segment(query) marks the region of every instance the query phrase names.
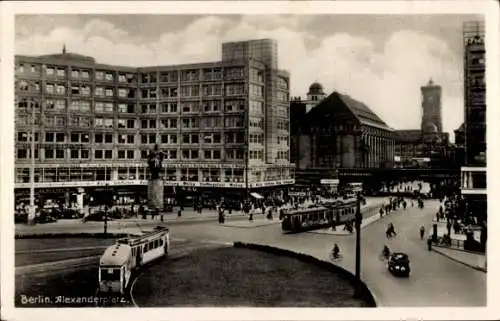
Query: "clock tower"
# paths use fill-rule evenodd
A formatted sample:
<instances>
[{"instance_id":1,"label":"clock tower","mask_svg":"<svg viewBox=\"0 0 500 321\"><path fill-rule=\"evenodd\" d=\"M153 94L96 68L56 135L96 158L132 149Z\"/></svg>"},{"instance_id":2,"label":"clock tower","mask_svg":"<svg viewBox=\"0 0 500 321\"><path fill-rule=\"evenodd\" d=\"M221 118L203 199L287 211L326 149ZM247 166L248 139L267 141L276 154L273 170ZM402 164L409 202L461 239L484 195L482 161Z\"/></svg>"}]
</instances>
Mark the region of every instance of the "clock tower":
<instances>
[{"instance_id":1,"label":"clock tower","mask_svg":"<svg viewBox=\"0 0 500 321\"><path fill-rule=\"evenodd\" d=\"M426 86L421 87L422 99L422 118L421 127L423 137L435 136L439 136L442 132L441 100L442 89L441 86L435 85L431 79Z\"/></svg>"}]
</instances>

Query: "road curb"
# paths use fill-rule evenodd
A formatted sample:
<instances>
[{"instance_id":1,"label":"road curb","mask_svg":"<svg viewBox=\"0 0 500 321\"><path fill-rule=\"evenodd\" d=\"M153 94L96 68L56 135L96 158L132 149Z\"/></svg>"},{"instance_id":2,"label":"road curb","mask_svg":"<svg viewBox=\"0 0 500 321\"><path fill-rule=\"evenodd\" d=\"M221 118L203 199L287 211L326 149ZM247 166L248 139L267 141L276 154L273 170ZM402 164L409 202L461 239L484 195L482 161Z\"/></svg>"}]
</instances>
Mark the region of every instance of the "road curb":
<instances>
[{"instance_id":1,"label":"road curb","mask_svg":"<svg viewBox=\"0 0 500 321\"><path fill-rule=\"evenodd\" d=\"M461 264L478 271L482 272L487 273L487 269L486 269L482 267L470 264L467 263L453 257L437 249L434 246L430 249L433 251L451 260Z\"/></svg>"},{"instance_id":2,"label":"road curb","mask_svg":"<svg viewBox=\"0 0 500 321\"><path fill-rule=\"evenodd\" d=\"M346 279L350 283L354 285L356 281L353 273L344 268L329 261L327 261L305 253L290 250L268 245L263 245L259 244L236 241L233 246L236 248L243 248L265 252L271 254L285 256L297 259L303 262L311 264L337 272L342 277ZM374 294L369 289L365 282L361 281L362 289L361 299L371 307L378 307L378 300Z\"/></svg>"}]
</instances>

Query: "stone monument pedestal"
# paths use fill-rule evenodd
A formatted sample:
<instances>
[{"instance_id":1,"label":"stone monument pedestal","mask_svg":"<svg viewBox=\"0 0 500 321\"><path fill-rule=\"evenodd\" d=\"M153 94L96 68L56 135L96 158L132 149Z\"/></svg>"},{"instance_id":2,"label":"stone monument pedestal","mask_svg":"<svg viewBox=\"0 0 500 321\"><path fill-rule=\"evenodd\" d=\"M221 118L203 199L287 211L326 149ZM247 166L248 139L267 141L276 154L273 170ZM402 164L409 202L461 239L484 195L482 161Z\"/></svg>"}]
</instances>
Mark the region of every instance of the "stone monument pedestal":
<instances>
[{"instance_id":1,"label":"stone monument pedestal","mask_svg":"<svg viewBox=\"0 0 500 321\"><path fill-rule=\"evenodd\" d=\"M164 187L163 180L158 178L159 179L153 179L148 181L148 205L153 209L157 209L161 211L163 210L164 206Z\"/></svg>"}]
</instances>

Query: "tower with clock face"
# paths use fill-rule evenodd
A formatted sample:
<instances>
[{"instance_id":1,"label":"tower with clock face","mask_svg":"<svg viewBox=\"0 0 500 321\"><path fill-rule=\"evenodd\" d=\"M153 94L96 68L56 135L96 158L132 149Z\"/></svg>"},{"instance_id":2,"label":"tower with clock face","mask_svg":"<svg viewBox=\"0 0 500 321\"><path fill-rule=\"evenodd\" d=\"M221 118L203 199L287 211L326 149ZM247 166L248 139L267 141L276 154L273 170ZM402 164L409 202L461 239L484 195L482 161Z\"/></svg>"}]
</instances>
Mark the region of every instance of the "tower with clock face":
<instances>
[{"instance_id":1,"label":"tower with clock face","mask_svg":"<svg viewBox=\"0 0 500 321\"><path fill-rule=\"evenodd\" d=\"M422 99L422 120L421 125L422 135L426 138L439 137L442 132L442 121L441 100L441 96L442 90L441 86L435 85L431 79L426 86L421 87Z\"/></svg>"}]
</instances>

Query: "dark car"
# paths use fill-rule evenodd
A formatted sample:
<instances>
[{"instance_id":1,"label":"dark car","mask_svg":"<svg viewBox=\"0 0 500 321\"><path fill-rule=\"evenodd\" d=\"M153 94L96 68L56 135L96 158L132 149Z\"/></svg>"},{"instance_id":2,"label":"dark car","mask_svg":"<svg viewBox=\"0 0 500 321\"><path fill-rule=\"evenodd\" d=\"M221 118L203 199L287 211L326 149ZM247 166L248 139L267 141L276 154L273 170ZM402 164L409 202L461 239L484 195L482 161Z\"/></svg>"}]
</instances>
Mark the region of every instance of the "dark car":
<instances>
[{"instance_id":1,"label":"dark car","mask_svg":"<svg viewBox=\"0 0 500 321\"><path fill-rule=\"evenodd\" d=\"M97 211L83 218L84 221L104 221L106 216L107 216L107 220L109 220L109 221L113 219L109 212L106 214L104 211L100 210L102 211Z\"/></svg>"},{"instance_id":2,"label":"dark car","mask_svg":"<svg viewBox=\"0 0 500 321\"><path fill-rule=\"evenodd\" d=\"M402 276L408 277L410 274L410 263L408 255L404 253L398 252L394 252L390 257L388 263L388 269L393 275Z\"/></svg>"},{"instance_id":3,"label":"dark car","mask_svg":"<svg viewBox=\"0 0 500 321\"><path fill-rule=\"evenodd\" d=\"M34 223L42 224L47 223L52 223L57 221L57 219L49 213L42 211L39 215L34 218Z\"/></svg>"}]
</instances>

